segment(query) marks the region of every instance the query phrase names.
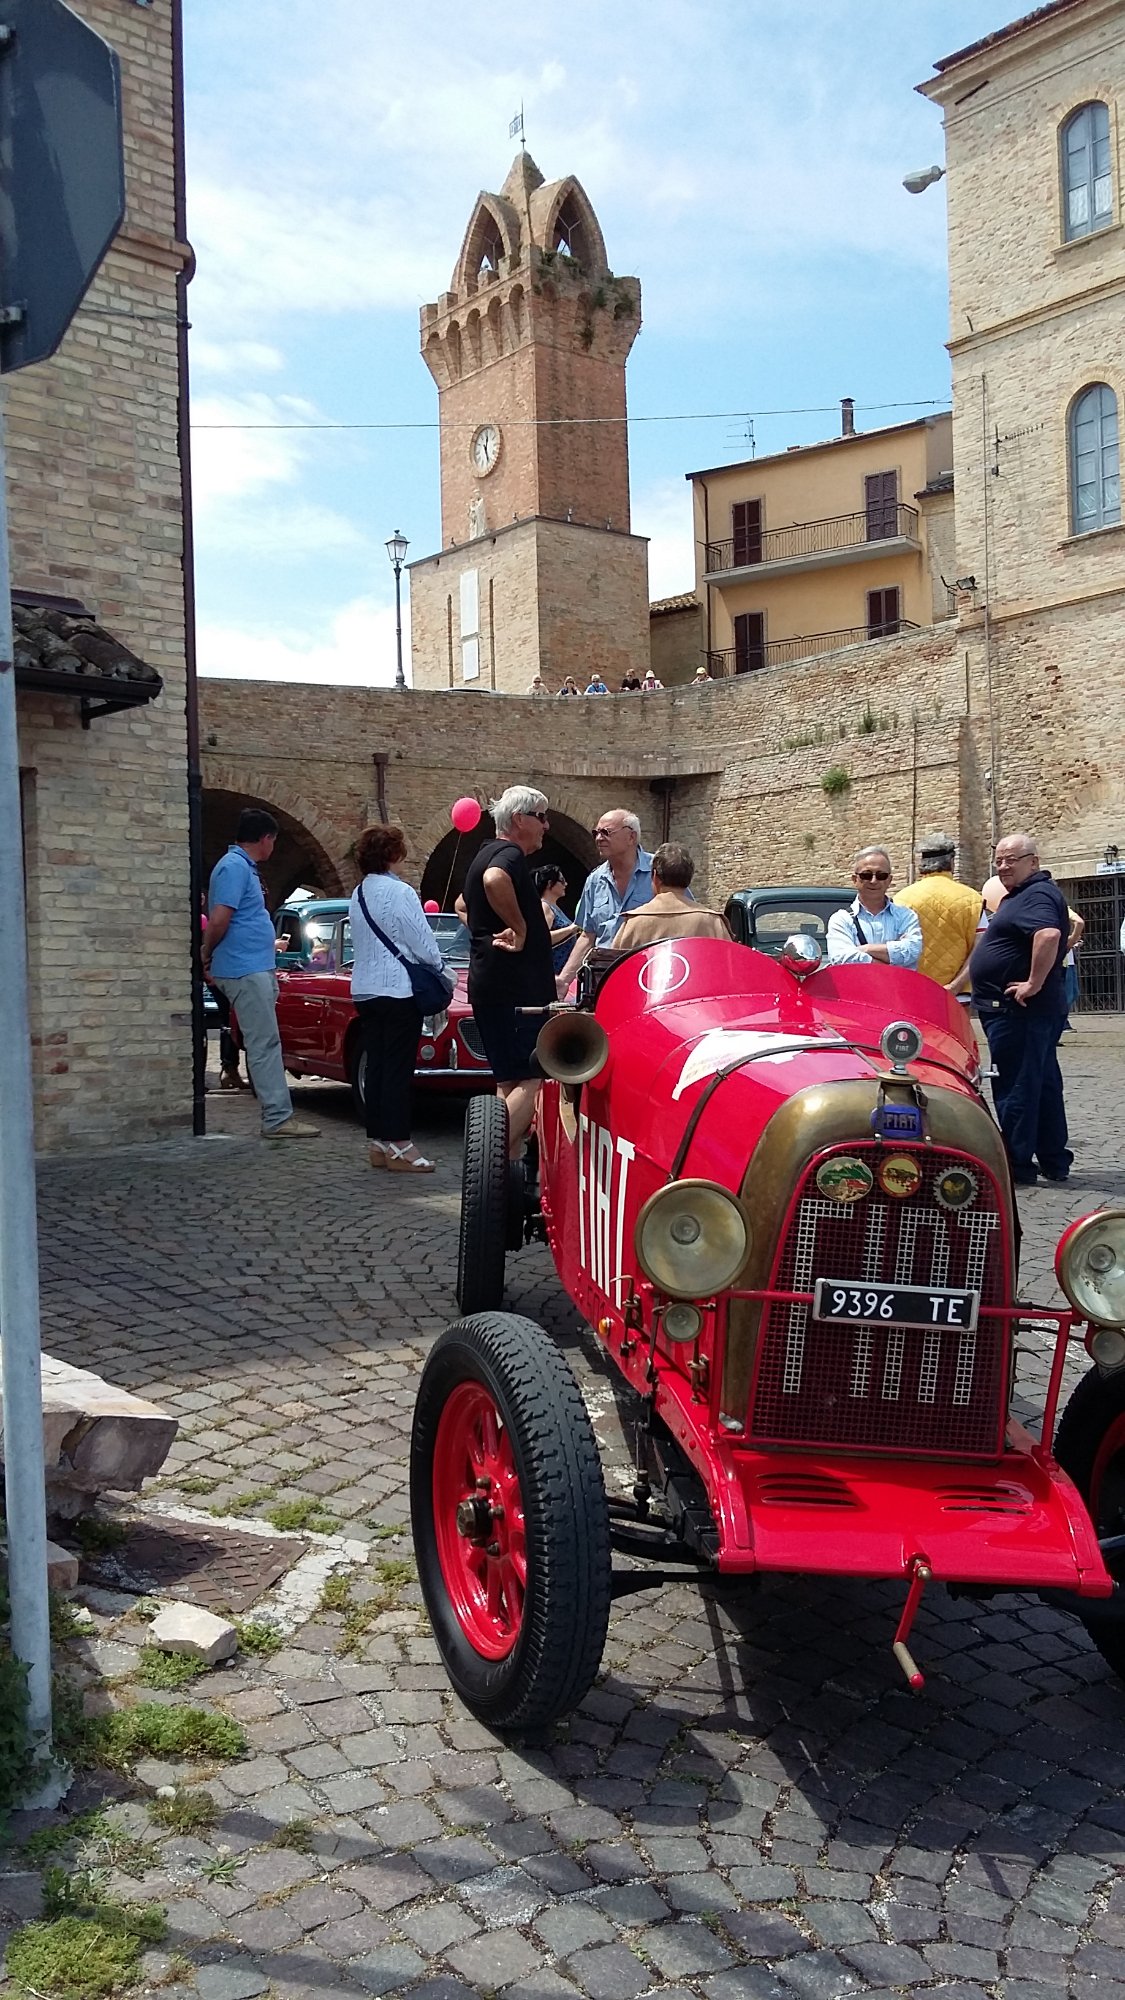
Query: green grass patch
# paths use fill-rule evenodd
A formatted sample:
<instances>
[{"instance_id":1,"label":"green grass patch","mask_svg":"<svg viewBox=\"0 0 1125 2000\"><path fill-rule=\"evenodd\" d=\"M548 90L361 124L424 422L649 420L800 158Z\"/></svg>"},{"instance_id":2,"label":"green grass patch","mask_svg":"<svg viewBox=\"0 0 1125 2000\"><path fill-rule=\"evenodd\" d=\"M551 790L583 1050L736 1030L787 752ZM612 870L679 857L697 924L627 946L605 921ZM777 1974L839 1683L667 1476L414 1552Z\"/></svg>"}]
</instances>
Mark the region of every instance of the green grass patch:
<instances>
[{"instance_id":1,"label":"green grass patch","mask_svg":"<svg viewBox=\"0 0 1125 2000\"><path fill-rule=\"evenodd\" d=\"M169 1798L154 1796L147 1801L148 1811L157 1824L166 1830L182 1835L203 1831L213 1826L217 1820L218 1809L212 1795L204 1789L189 1788L176 1790L174 1797Z\"/></svg>"},{"instance_id":2,"label":"green grass patch","mask_svg":"<svg viewBox=\"0 0 1125 2000\"><path fill-rule=\"evenodd\" d=\"M346 1600L337 1607L343 1611L343 1626L339 1651L345 1654L355 1651L370 1628L382 1614L398 1607L400 1591L408 1584L415 1581L417 1573L413 1560L386 1558L376 1562L375 1573L380 1587L370 1599L361 1603L352 1600L352 1580L345 1579L347 1590Z\"/></svg>"},{"instance_id":3,"label":"green grass patch","mask_svg":"<svg viewBox=\"0 0 1125 2000\"><path fill-rule=\"evenodd\" d=\"M137 1676L143 1686L168 1692L183 1687L207 1671L206 1663L183 1654L165 1652L155 1647L144 1647L141 1652Z\"/></svg>"},{"instance_id":4,"label":"green grass patch","mask_svg":"<svg viewBox=\"0 0 1125 2000\"><path fill-rule=\"evenodd\" d=\"M91 1512L74 1520L69 1532L84 1554L93 1555L107 1552L120 1546L127 1538L129 1530L125 1524Z\"/></svg>"},{"instance_id":5,"label":"green grass patch","mask_svg":"<svg viewBox=\"0 0 1125 2000\"><path fill-rule=\"evenodd\" d=\"M77 1617L75 1609L67 1598L52 1590L49 1594L49 1625L52 1644L62 1644L72 1638L91 1635L92 1628Z\"/></svg>"},{"instance_id":6,"label":"green grass patch","mask_svg":"<svg viewBox=\"0 0 1125 2000\"><path fill-rule=\"evenodd\" d=\"M408 1557L398 1559L380 1559L376 1565L376 1570L381 1582L390 1588L399 1589L417 1580L417 1572L415 1562Z\"/></svg>"},{"instance_id":7,"label":"green grass patch","mask_svg":"<svg viewBox=\"0 0 1125 2000\"><path fill-rule=\"evenodd\" d=\"M37 1866L45 1863L72 1843L83 1840L97 1828L103 1817L103 1808L94 1808L55 1824L43 1826L28 1836L21 1846L22 1855Z\"/></svg>"},{"instance_id":8,"label":"green grass patch","mask_svg":"<svg viewBox=\"0 0 1125 2000\"><path fill-rule=\"evenodd\" d=\"M280 1826L273 1835L268 1843L271 1848L280 1849L290 1849L304 1854L311 1850L313 1842L313 1825L309 1820L298 1818Z\"/></svg>"},{"instance_id":9,"label":"green grass patch","mask_svg":"<svg viewBox=\"0 0 1125 2000\"><path fill-rule=\"evenodd\" d=\"M382 1523L370 1519L367 1524L375 1541L389 1540L407 1533L406 1523Z\"/></svg>"},{"instance_id":10,"label":"green grass patch","mask_svg":"<svg viewBox=\"0 0 1125 2000\"><path fill-rule=\"evenodd\" d=\"M240 1649L246 1653L268 1658L280 1651L285 1643L285 1635L267 1619L235 1620Z\"/></svg>"},{"instance_id":11,"label":"green grass patch","mask_svg":"<svg viewBox=\"0 0 1125 2000\"><path fill-rule=\"evenodd\" d=\"M308 1531L327 1534L334 1532L341 1524L338 1518L322 1508L320 1501L312 1496L303 1496L292 1500L280 1502L266 1511L265 1518L280 1531Z\"/></svg>"},{"instance_id":12,"label":"green grass patch","mask_svg":"<svg viewBox=\"0 0 1125 2000\"><path fill-rule=\"evenodd\" d=\"M44 1921L21 1927L8 1942L5 1970L19 1991L53 2000L105 2000L135 1981L143 1951L163 1941L166 1928L163 1909L156 1905L120 1905L106 1898L101 1878L87 1870L70 1875L55 1865L46 1869L43 1887Z\"/></svg>"},{"instance_id":13,"label":"green grass patch","mask_svg":"<svg viewBox=\"0 0 1125 2000\"><path fill-rule=\"evenodd\" d=\"M277 1491L276 1485L254 1489L211 1507L208 1512L217 1517L242 1515L251 1511L265 1502L273 1498Z\"/></svg>"},{"instance_id":14,"label":"green grass patch","mask_svg":"<svg viewBox=\"0 0 1125 2000\"><path fill-rule=\"evenodd\" d=\"M214 1492L220 1483L219 1477L208 1477L196 1474L188 1474L179 1479L173 1474L159 1483L162 1488L168 1488L193 1497L204 1497Z\"/></svg>"},{"instance_id":15,"label":"green grass patch","mask_svg":"<svg viewBox=\"0 0 1125 2000\"><path fill-rule=\"evenodd\" d=\"M243 1731L233 1720L201 1709L144 1703L100 1717L83 1717L79 1699L77 1719L72 1708L65 1713L60 1752L79 1768L97 1766L128 1772L139 1758L210 1760L230 1760L245 1754L246 1740Z\"/></svg>"},{"instance_id":16,"label":"green grass patch","mask_svg":"<svg viewBox=\"0 0 1125 2000\"><path fill-rule=\"evenodd\" d=\"M342 1612L347 1610L351 1604L352 1582L350 1577L342 1573L330 1575L324 1586L318 1609L322 1611L335 1612Z\"/></svg>"}]
</instances>

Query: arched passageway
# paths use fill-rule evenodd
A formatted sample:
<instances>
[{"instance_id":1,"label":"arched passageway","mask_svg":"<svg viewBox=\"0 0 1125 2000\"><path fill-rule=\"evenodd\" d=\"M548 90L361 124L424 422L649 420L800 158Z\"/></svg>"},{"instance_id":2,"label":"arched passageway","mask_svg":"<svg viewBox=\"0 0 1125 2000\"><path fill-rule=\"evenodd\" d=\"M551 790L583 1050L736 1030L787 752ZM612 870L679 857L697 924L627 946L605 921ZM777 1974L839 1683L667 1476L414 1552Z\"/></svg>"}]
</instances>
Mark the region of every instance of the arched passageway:
<instances>
[{"instance_id":1,"label":"arched passageway","mask_svg":"<svg viewBox=\"0 0 1125 2000\"><path fill-rule=\"evenodd\" d=\"M450 909L463 888L468 866L483 843L496 837L492 817L486 811L474 832L462 836L451 830L438 844L429 857L422 877L421 897L436 900L443 909ZM587 874L597 861L592 835L566 814L551 809L549 830L539 853L532 860L532 867L551 862L562 868L568 880L562 903L568 914L573 915Z\"/></svg>"},{"instance_id":2,"label":"arched passageway","mask_svg":"<svg viewBox=\"0 0 1125 2000\"><path fill-rule=\"evenodd\" d=\"M346 889L340 874L317 838L294 817L269 799L224 790L204 789L202 801L203 864L205 884L214 865L235 838L239 814L246 807L258 807L272 814L280 826L279 836L272 855L261 871L271 911L300 886L325 895L342 895Z\"/></svg>"}]
</instances>

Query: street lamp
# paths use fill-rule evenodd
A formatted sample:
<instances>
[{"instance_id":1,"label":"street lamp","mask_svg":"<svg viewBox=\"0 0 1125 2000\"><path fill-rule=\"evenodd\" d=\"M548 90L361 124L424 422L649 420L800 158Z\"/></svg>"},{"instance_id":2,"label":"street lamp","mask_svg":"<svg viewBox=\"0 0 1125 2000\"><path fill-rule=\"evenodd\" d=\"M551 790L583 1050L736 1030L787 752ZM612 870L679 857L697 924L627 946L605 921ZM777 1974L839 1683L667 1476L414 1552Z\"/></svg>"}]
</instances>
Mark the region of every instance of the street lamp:
<instances>
[{"instance_id":1,"label":"street lamp","mask_svg":"<svg viewBox=\"0 0 1125 2000\"><path fill-rule=\"evenodd\" d=\"M398 529L386 543L387 553L394 570L395 580L396 624L396 671L395 684L396 688L404 689L406 685L403 663L401 603L401 574L409 545L407 538Z\"/></svg>"},{"instance_id":2,"label":"street lamp","mask_svg":"<svg viewBox=\"0 0 1125 2000\"><path fill-rule=\"evenodd\" d=\"M915 194L920 194L943 177L946 170L938 165L933 165L926 169L912 171L905 176L902 183L906 191Z\"/></svg>"}]
</instances>

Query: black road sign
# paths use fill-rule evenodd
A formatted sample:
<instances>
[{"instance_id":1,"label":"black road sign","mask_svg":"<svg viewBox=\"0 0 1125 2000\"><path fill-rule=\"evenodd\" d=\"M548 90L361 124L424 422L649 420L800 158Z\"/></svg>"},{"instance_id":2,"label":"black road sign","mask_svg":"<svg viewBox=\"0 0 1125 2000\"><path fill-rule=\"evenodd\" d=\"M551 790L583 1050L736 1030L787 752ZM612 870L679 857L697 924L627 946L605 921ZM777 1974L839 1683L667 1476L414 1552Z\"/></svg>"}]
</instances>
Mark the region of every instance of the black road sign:
<instances>
[{"instance_id":1,"label":"black road sign","mask_svg":"<svg viewBox=\"0 0 1125 2000\"><path fill-rule=\"evenodd\" d=\"M56 350L125 214L120 68L116 53L61 0L0 0L0 374L44 360Z\"/></svg>"}]
</instances>

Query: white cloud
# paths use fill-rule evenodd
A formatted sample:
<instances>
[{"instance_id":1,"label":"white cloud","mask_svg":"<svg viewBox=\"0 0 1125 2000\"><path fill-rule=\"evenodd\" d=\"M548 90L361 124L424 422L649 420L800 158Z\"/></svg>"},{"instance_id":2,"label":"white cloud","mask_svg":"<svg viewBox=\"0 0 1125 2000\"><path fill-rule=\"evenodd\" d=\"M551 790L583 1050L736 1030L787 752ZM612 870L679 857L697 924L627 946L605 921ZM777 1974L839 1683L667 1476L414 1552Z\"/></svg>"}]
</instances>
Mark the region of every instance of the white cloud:
<instances>
[{"instance_id":1,"label":"white cloud","mask_svg":"<svg viewBox=\"0 0 1125 2000\"><path fill-rule=\"evenodd\" d=\"M206 506L196 520L196 540L200 551L293 563L314 558L369 555L373 563L382 550L355 520L332 508L296 499L290 504L261 500L250 506L217 501Z\"/></svg>"},{"instance_id":2,"label":"white cloud","mask_svg":"<svg viewBox=\"0 0 1125 2000\"><path fill-rule=\"evenodd\" d=\"M257 391L237 396L212 394L192 399L192 481L195 506L202 511L216 501L243 497L273 485L293 483L302 465L306 447L299 428L270 428L285 425L296 426L316 419L315 406L301 398L287 396L276 398Z\"/></svg>"},{"instance_id":3,"label":"white cloud","mask_svg":"<svg viewBox=\"0 0 1125 2000\"><path fill-rule=\"evenodd\" d=\"M211 340L193 333L190 346L190 357L193 376L206 375L223 377L234 375L244 376L279 373L285 366L284 356L278 348L265 342L246 340Z\"/></svg>"},{"instance_id":4,"label":"white cloud","mask_svg":"<svg viewBox=\"0 0 1125 2000\"><path fill-rule=\"evenodd\" d=\"M631 511L633 532L649 537L649 595L654 600L692 590L694 586L694 560L690 487L682 480L668 480L650 486L635 496Z\"/></svg>"},{"instance_id":5,"label":"white cloud","mask_svg":"<svg viewBox=\"0 0 1125 2000\"><path fill-rule=\"evenodd\" d=\"M215 622L202 624L199 633L199 669L202 675L224 678L245 678L346 686L393 686L396 668L394 607L364 596L342 606L330 619L325 630L281 631ZM404 665L409 680L410 649L408 604L403 603Z\"/></svg>"}]
</instances>

